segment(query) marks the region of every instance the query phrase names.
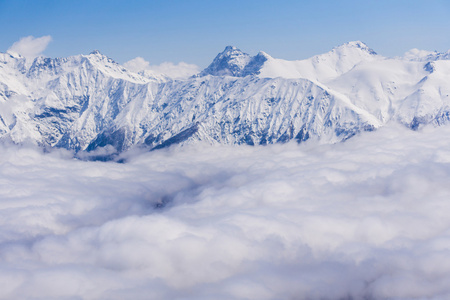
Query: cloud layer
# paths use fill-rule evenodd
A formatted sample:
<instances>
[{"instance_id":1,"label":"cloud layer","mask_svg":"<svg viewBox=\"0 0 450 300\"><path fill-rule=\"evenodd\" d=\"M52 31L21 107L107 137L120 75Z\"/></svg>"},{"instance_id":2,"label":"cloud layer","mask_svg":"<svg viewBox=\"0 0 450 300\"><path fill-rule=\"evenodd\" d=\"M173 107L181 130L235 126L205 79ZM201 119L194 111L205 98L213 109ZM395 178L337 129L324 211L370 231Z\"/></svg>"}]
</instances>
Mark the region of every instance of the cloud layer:
<instances>
[{"instance_id":1,"label":"cloud layer","mask_svg":"<svg viewBox=\"0 0 450 300\"><path fill-rule=\"evenodd\" d=\"M450 297L450 172L450 128L427 129L423 132L414 132L401 128L384 128L336 145L290 144L261 147L214 147L204 145L164 150L130 156L125 164L79 161L71 159L71 153L60 151L44 154L35 149L2 146L0 153L0 267L0 299L332 299L445 299Z\"/></svg>"},{"instance_id":2,"label":"cloud layer","mask_svg":"<svg viewBox=\"0 0 450 300\"><path fill-rule=\"evenodd\" d=\"M40 55L46 49L48 45L52 40L51 36L44 36L36 38L32 36L22 37L19 41L17 41L7 50L18 53L28 59L32 59Z\"/></svg>"},{"instance_id":3,"label":"cloud layer","mask_svg":"<svg viewBox=\"0 0 450 300\"><path fill-rule=\"evenodd\" d=\"M175 64L171 62L164 62L159 65L152 65L142 57L137 57L123 64L126 68L134 72L146 71L148 75L153 75L157 76L164 75L175 79L186 78L198 73L200 71L199 67L193 64L182 62Z\"/></svg>"}]
</instances>

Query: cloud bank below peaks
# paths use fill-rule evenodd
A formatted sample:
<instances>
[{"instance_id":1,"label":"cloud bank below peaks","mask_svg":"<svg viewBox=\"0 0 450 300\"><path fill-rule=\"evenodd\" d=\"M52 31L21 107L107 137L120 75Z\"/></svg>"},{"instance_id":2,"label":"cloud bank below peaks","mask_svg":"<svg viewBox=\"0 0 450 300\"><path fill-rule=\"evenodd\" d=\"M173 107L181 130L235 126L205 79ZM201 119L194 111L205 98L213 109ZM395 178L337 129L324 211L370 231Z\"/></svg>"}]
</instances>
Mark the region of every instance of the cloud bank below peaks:
<instances>
[{"instance_id":1,"label":"cloud bank below peaks","mask_svg":"<svg viewBox=\"0 0 450 300\"><path fill-rule=\"evenodd\" d=\"M0 147L0 299L307 299L446 299L450 298L450 175L450 127L444 127L417 132L394 126L363 134L344 143L318 146L312 143L275 145L264 147L191 146L162 150L130 157L125 164L77 161L68 152L60 150L47 154L30 148Z\"/></svg>"},{"instance_id":2,"label":"cloud bank below peaks","mask_svg":"<svg viewBox=\"0 0 450 300\"><path fill-rule=\"evenodd\" d=\"M23 37L18 41L13 44L8 50L10 52L14 52L19 54L23 56L27 59L33 59L43 53L47 47L52 40L51 36L47 35L48 36L44 36L36 38L32 36Z\"/></svg>"},{"instance_id":3,"label":"cloud bank below peaks","mask_svg":"<svg viewBox=\"0 0 450 300\"><path fill-rule=\"evenodd\" d=\"M131 71L138 73L143 71L145 75L152 76L166 76L175 79L183 79L199 73L200 69L197 65L181 62L177 64L170 62L164 62L159 65L152 65L142 57L137 57L125 63L124 62L123 66Z\"/></svg>"}]
</instances>

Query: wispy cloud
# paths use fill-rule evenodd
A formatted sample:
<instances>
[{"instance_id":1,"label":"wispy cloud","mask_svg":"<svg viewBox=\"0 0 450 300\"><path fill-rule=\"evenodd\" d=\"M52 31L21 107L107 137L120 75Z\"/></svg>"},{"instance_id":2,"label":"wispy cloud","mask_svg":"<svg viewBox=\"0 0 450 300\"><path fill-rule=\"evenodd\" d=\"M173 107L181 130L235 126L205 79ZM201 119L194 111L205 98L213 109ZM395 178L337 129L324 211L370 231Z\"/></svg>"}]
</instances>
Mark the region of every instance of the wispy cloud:
<instances>
[{"instance_id":1,"label":"wispy cloud","mask_svg":"<svg viewBox=\"0 0 450 300\"><path fill-rule=\"evenodd\" d=\"M0 298L58 299L72 297L87 299L291 299L401 299L450 297L450 201L450 151L449 128L427 129L422 133L400 128L384 128L336 145L290 144L261 147L217 147L201 145L157 151L128 157L126 164L76 161L71 159L71 153L61 150L46 154L31 148L2 147L0 158L0 281L5 283L0 291Z\"/></svg>"},{"instance_id":2,"label":"wispy cloud","mask_svg":"<svg viewBox=\"0 0 450 300\"><path fill-rule=\"evenodd\" d=\"M28 36L22 38L18 41L13 44L8 50L9 51L15 52L20 54L28 59L32 59L42 54L42 52L46 49L48 45L52 40L51 36L44 36L36 38L32 36Z\"/></svg>"},{"instance_id":3,"label":"wispy cloud","mask_svg":"<svg viewBox=\"0 0 450 300\"><path fill-rule=\"evenodd\" d=\"M196 65L183 62L176 64L169 62L165 62L158 65L152 65L142 57L137 57L123 64L126 68L134 72L148 71L150 74L157 75L164 75L175 79L182 78L187 78L195 74L199 73L199 67Z\"/></svg>"}]
</instances>

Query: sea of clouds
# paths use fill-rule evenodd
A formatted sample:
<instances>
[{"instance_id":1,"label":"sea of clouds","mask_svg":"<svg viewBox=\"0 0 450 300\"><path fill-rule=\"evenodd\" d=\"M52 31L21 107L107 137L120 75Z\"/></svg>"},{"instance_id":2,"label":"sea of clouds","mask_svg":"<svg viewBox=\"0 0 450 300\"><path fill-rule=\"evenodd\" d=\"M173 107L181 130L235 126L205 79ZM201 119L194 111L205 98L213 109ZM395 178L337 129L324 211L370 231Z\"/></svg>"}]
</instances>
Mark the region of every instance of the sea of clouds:
<instances>
[{"instance_id":1,"label":"sea of clouds","mask_svg":"<svg viewBox=\"0 0 450 300\"><path fill-rule=\"evenodd\" d=\"M364 300L385 299L450 299L450 127L426 128L418 133L395 125L333 145L301 144L292 143L262 147L195 145L125 156L126 163L81 161L73 158L73 153L60 150L47 153L32 147L0 146L0 299L253 299Z\"/></svg>"}]
</instances>

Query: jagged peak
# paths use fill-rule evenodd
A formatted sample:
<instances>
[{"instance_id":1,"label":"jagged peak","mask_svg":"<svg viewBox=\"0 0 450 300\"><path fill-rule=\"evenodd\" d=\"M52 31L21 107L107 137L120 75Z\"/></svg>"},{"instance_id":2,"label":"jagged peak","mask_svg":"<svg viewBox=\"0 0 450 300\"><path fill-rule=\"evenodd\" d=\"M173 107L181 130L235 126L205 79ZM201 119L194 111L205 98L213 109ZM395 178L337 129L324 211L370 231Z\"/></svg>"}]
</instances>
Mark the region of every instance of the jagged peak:
<instances>
[{"instance_id":1,"label":"jagged peak","mask_svg":"<svg viewBox=\"0 0 450 300\"><path fill-rule=\"evenodd\" d=\"M263 51L261 51L255 56L258 57L264 57L266 59L271 59L272 57L270 55Z\"/></svg>"},{"instance_id":2,"label":"jagged peak","mask_svg":"<svg viewBox=\"0 0 450 300\"><path fill-rule=\"evenodd\" d=\"M96 50L91 51L89 54L91 55L95 55L104 56L100 51L96 49Z\"/></svg>"},{"instance_id":3,"label":"jagged peak","mask_svg":"<svg viewBox=\"0 0 450 300\"><path fill-rule=\"evenodd\" d=\"M261 74L260 73L262 68L267 60L272 59L272 57L266 53L262 51L260 51L257 55L252 57L240 74L240 76L255 75Z\"/></svg>"},{"instance_id":4,"label":"jagged peak","mask_svg":"<svg viewBox=\"0 0 450 300\"><path fill-rule=\"evenodd\" d=\"M223 52L227 52L235 50L241 51L236 47L231 45L227 45L229 46L226 46Z\"/></svg>"},{"instance_id":5,"label":"jagged peak","mask_svg":"<svg viewBox=\"0 0 450 300\"><path fill-rule=\"evenodd\" d=\"M111 61L113 61L112 59L98 50L92 50L94 51L90 52L88 56L94 57L102 59L107 59Z\"/></svg>"},{"instance_id":6,"label":"jagged peak","mask_svg":"<svg viewBox=\"0 0 450 300\"><path fill-rule=\"evenodd\" d=\"M333 50L352 49L360 49L369 54L373 55L377 55L377 53L365 43L361 41L357 40L358 41L353 41L347 42L339 46L334 48Z\"/></svg>"},{"instance_id":7,"label":"jagged peak","mask_svg":"<svg viewBox=\"0 0 450 300\"><path fill-rule=\"evenodd\" d=\"M104 61L105 60L109 62L110 63L117 64L113 59L105 55L98 50L93 50L88 56L88 57L92 57L96 59Z\"/></svg>"},{"instance_id":8,"label":"jagged peak","mask_svg":"<svg viewBox=\"0 0 450 300\"><path fill-rule=\"evenodd\" d=\"M51 58L40 55L38 56L33 59L33 63L38 63L50 60L52 60Z\"/></svg>"},{"instance_id":9,"label":"jagged peak","mask_svg":"<svg viewBox=\"0 0 450 300\"><path fill-rule=\"evenodd\" d=\"M256 56L251 56L234 46L226 46L223 52L219 53L208 67L201 72L198 76L212 75L217 76L232 76L243 77L249 75L259 74L259 73L266 60L273 59L270 55L262 51L260 51Z\"/></svg>"},{"instance_id":10,"label":"jagged peak","mask_svg":"<svg viewBox=\"0 0 450 300\"><path fill-rule=\"evenodd\" d=\"M435 63L433 62L429 62L424 65L424 70L430 73L433 73L436 69Z\"/></svg>"},{"instance_id":11,"label":"jagged peak","mask_svg":"<svg viewBox=\"0 0 450 300\"><path fill-rule=\"evenodd\" d=\"M219 53L214 59L212 63L205 69L200 73L200 76L209 75L222 76L229 75L234 76L238 76L250 61L251 57L250 55L233 46L226 46L223 52Z\"/></svg>"},{"instance_id":12,"label":"jagged peak","mask_svg":"<svg viewBox=\"0 0 450 300\"><path fill-rule=\"evenodd\" d=\"M25 58L24 56L14 51L8 50L3 54L9 55L9 57L16 59L21 59Z\"/></svg>"},{"instance_id":13,"label":"jagged peak","mask_svg":"<svg viewBox=\"0 0 450 300\"><path fill-rule=\"evenodd\" d=\"M449 50L445 52L439 52L435 50L433 51L424 50L420 50L416 48L415 48L406 52L403 56L399 58L412 61L427 61L446 60L450 60L450 50Z\"/></svg>"},{"instance_id":14,"label":"jagged peak","mask_svg":"<svg viewBox=\"0 0 450 300\"><path fill-rule=\"evenodd\" d=\"M236 47L234 46L226 46L224 50L216 56L213 62L216 61L225 59L229 60L233 60L241 58L245 58L250 57L250 55L242 51Z\"/></svg>"},{"instance_id":15,"label":"jagged peak","mask_svg":"<svg viewBox=\"0 0 450 300\"><path fill-rule=\"evenodd\" d=\"M343 44L342 45L353 47L362 48L368 48L368 45L365 43L361 41L357 40L355 41L350 41Z\"/></svg>"},{"instance_id":16,"label":"jagged peak","mask_svg":"<svg viewBox=\"0 0 450 300\"><path fill-rule=\"evenodd\" d=\"M245 53L238 48L234 46L228 45L230 46L226 46L224 50L215 57L217 58L218 56L229 55L247 55L249 54Z\"/></svg>"}]
</instances>

